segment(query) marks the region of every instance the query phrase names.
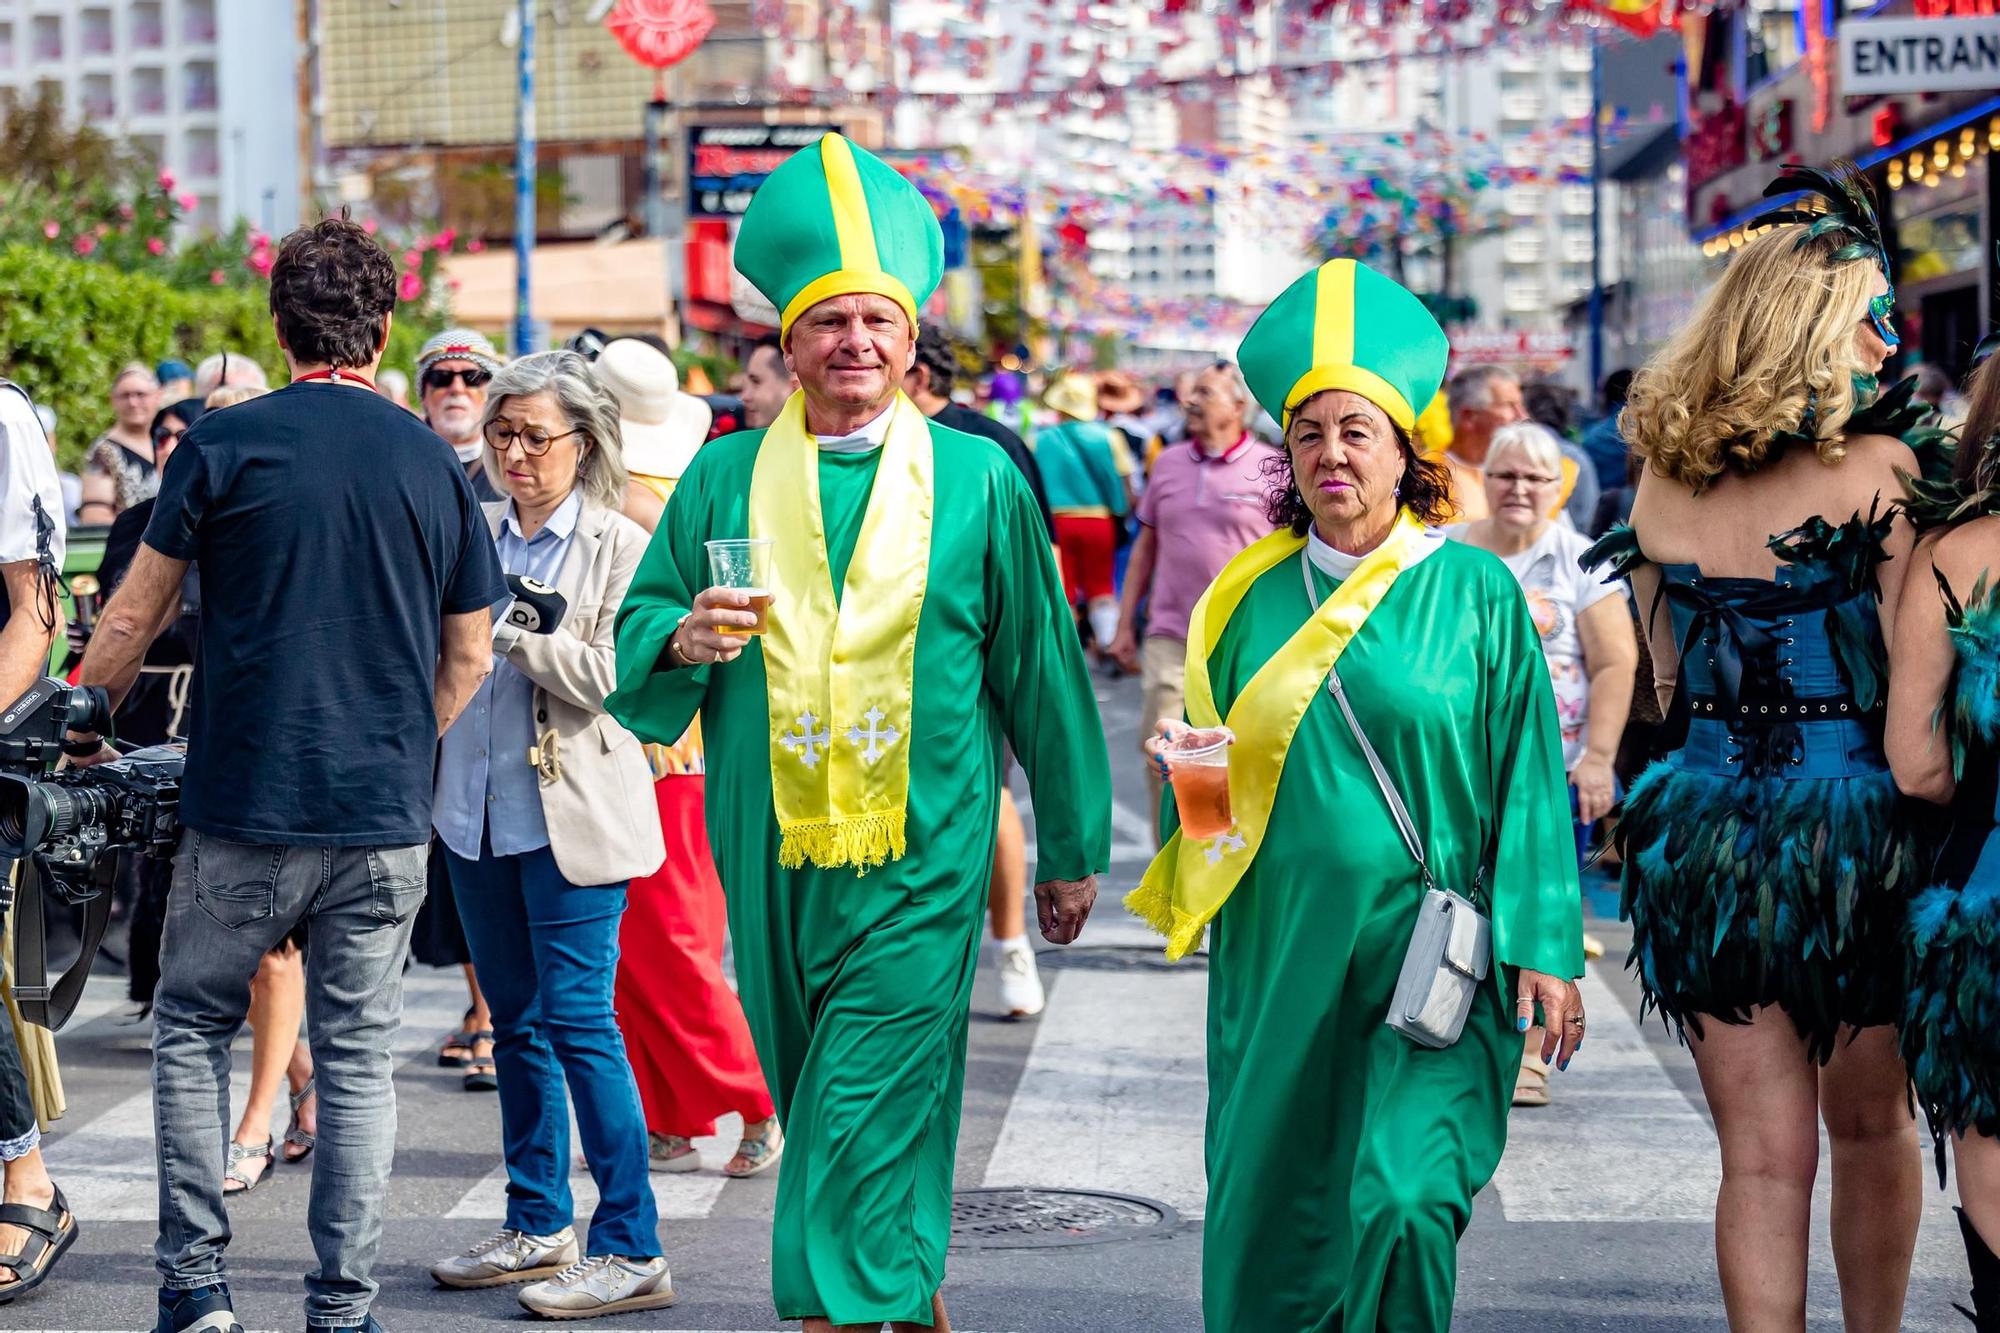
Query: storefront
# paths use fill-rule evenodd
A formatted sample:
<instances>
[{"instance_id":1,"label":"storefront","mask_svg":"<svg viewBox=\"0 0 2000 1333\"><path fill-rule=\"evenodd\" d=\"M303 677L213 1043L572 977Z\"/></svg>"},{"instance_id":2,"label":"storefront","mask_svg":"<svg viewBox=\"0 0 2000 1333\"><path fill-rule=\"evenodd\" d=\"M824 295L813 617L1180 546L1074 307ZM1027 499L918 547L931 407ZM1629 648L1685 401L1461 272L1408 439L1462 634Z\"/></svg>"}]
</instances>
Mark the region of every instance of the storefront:
<instances>
[{"instance_id":1,"label":"storefront","mask_svg":"<svg viewBox=\"0 0 2000 1333\"><path fill-rule=\"evenodd\" d=\"M1688 230L1706 258L1717 262L1750 239L1749 221L1769 206L1760 192L1787 161L1826 166L1839 158L1857 163L1874 187L1897 269L1898 319L1906 340L1902 365L1925 360L1962 375L1981 332L2000 323L1993 248L1996 176L1988 162L2000 145L2000 63L1983 69L1980 53L2000 55L2000 23L1987 0L1896 0L1875 6L1831 0L1780 0L1684 19L1683 142Z\"/></svg>"}]
</instances>

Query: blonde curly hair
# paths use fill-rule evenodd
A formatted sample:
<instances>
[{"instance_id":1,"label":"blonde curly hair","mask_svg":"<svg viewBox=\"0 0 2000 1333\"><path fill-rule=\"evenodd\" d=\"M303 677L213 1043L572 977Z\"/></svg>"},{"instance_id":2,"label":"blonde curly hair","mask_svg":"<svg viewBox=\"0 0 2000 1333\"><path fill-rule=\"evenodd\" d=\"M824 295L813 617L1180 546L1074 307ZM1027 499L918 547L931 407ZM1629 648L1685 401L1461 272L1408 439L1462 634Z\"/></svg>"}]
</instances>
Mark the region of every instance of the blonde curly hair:
<instances>
[{"instance_id":1,"label":"blonde curly hair","mask_svg":"<svg viewBox=\"0 0 2000 1333\"><path fill-rule=\"evenodd\" d=\"M1857 406L1852 377L1861 369L1855 336L1857 322L1865 317L1877 265L1832 257L1845 239L1836 233L1799 245L1800 228L1782 225L1752 239L1736 256L1693 318L1635 377L1619 428L1635 453L1661 476L1699 492L1726 470L1753 473L1771 457L1776 435L1805 428L1816 434L1820 460L1833 464L1844 456L1843 428Z\"/></svg>"}]
</instances>

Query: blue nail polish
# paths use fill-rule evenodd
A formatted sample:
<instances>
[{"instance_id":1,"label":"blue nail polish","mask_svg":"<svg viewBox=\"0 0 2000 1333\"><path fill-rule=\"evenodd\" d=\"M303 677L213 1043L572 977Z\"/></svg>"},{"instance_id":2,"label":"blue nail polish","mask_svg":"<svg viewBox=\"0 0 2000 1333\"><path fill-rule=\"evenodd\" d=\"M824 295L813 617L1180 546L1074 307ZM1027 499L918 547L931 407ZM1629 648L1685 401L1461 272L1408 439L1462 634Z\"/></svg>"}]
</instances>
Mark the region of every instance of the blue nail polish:
<instances>
[{"instance_id":1,"label":"blue nail polish","mask_svg":"<svg viewBox=\"0 0 2000 1333\"><path fill-rule=\"evenodd\" d=\"M1557 1066L1558 1072L1565 1072L1569 1066L1569 1060L1564 1058Z\"/></svg>"},{"instance_id":2,"label":"blue nail polish","mask_svg":"<svg viewBox=\"0 0 2000 1333\"><path fill-rule=\"evenodd\" d=\"M1524 1034L1528 1031L1530 1024L1529 1019L1525 1017L1517 1017L1517 1031Z\"/></svg>"}]
</instances>

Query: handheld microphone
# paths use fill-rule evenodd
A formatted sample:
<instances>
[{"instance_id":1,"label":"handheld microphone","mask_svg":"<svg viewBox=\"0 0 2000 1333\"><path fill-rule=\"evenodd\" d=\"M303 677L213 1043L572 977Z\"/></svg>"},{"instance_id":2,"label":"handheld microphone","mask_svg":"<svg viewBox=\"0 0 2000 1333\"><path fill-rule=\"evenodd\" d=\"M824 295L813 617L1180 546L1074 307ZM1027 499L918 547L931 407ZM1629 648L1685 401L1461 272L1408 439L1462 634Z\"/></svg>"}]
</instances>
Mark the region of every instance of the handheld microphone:
<instances>
[{"instance_id":1,"label":"handheld microphone","mask_svg":"<svg viewBox=\"0 0 2000 1333\"><path fill-rule=\"evenodd\" d=\"M550 634L559 626L568 609L565 597L552 586L522 575L508 574L505 579L513 600L502 619L527 634Z\"/></svg>"}]
</instances>

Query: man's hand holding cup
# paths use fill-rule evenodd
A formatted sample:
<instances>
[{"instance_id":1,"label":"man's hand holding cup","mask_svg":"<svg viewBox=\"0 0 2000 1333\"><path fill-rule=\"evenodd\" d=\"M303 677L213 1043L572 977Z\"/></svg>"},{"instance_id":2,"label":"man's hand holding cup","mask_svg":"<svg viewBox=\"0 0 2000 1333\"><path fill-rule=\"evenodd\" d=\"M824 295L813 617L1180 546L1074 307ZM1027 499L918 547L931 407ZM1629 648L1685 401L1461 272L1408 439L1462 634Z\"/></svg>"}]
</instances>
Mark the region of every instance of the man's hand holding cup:
<instances>
[{"instance_id":1,"label":"man's hand holding cup","mask_svg":"<svg viewBox=\"0 0 2000 1333\"><path fill-rule=\"evenodd\" d=\"M710 587L696 596L693 609L681 622L670 641L670 648L676 660L685 665L699 666L731 661L740 655L750 640L750 631L759 624L760 617L751 607L751 591L742 588Z\"/></svg>"}]
</instances>

